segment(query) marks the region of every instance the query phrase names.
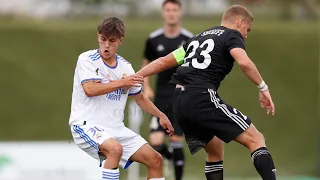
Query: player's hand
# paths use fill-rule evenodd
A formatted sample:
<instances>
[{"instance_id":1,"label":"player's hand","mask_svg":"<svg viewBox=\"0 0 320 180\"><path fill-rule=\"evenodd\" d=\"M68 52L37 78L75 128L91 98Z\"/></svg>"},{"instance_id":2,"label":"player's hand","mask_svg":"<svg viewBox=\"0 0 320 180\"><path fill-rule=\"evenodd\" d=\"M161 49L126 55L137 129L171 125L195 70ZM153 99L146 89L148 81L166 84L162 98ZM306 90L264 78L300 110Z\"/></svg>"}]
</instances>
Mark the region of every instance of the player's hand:
<instances>
[{"instance_id":1,"label":"player's hand","mask_svg":"<svg viewBox=\"0 0 320 180\"><path fill-rule=\"evenodd\" d=\"M126 78L122 79L123 83L123 86L128 87L141 87L144 81L144 78L142 76L134 74L134 75L127 76Z\"/></svg>"},{"instance_id":2,"label":"player's hand","mask_svg":"<svg viewBox=\"0 0 320 180\"><path fill-rule=\"evenodd\" d=\"M163 114L159 117L160 121L159 122L160 124L166 131L169 135L170 136L172 136L174 133L174 128L173 128L171 123L168 118L165 114Z\"/></svg>"},{"instance_id":3,"label":"player's hand","mask_svg":"<svg viewBox=\"0 0 320 180\"><path fill-rule=\"evenodd\" d=\"M149 85L145 86L144 87L144 92L143 92L146 97L149 98L149 99L154 97L154 93L152 89Z\"/></svg>"},{"instance_id":4,"label":"player's hand","mask_svg":"<svg viewBox=\"0 0 320 180\"><path fill-rule=\"evenodd\" d=\"M275 113L275 107L270 94L269 89L268 89L264 91L260 91L259 94L259 96L260 104L262 108L266 108L267 110L267 114L269 115L271 111L272 115L276 114Z\"/></svg>"}]
</instances>

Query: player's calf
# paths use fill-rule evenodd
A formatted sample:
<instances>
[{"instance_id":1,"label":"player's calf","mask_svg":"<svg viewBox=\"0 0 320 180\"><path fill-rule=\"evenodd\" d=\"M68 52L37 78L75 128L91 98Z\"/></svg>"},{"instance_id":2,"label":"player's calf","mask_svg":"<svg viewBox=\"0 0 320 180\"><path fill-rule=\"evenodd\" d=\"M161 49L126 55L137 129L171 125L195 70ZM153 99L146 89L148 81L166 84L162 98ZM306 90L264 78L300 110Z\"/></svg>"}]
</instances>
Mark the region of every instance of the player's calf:
<instances>
[{"instance_id":1,"label":"player's calf","mask_svg":"<svg viewBox=\"0 0 320 180\"><path fill-rule=\"evenodd\" d=\"M183 176L183 170L185 162L185 157L183 149L183 136L179 136L175 135L171 137L170 138L170 145L173 150L173 160L175 171L175 180L181 180Z\"/></svg>"},{"instance_id":2,"label":"player's calf","mask_svg":"<svg viewBox=\"0 0 320 180\"><path fill-rule=\"evenodd\" d=\"M223 180L223 154L224 156L223 147L223 142L219 139L216 137L214 137L204 148L207 154L205 169L205 173L207 180Z\"/></svg>"},{"instance_id":3,"label":"player's calf","mask_svg":"<svg viewBox=\"0 0 320 180\"><path fill-rule=\"evenodd\" d=\"M147 166L148 170L148 180L164 180L162 170L162 156L147 144L145 144L134 154L131 156L130 160L133 161L139 162Z\"/></svg>"},{"instance_id":4,"label":"player's calf","mask_svg":"<svg viewBox=\"0 0 320 180\"><path fill-rule=\"evenodd\" d=\"M276 171L273 160L265 144L265 140L263 135L257 130L253 124L251 124L249 128L237 137L236 138L235 140L241 144L245 146L250 150L252 159L254 163L254 165L256 169L262 178L264 180L274 180L276 179L275 172Z\"/></svg>"},{"instance_id":5,"label":"player's calf","mask_svg":"<svg viewBox=\"0 0 320 180\"><path fill-rule=\"evenodd\" d=\"M122 157L123 149L121 144L113 138L110 138L106 140L99 146L100 153L107 157L106 162L105 160L104 166L102 170L102 179L107 180L119 180L120 174L119 168L118 168L121 157Z\"/></svg>"}]
</instances>

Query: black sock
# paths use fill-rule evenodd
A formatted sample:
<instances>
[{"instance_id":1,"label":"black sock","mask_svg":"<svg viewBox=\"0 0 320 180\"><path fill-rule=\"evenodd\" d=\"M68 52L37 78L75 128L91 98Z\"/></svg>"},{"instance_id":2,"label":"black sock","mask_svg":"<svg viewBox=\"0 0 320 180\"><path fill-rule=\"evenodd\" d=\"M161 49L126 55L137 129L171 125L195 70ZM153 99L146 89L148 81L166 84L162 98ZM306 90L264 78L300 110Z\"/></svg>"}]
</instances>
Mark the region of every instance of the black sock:
<instances>
[{"instance_id":1,"label":"black sock","mask_svg":"<svg viewBox=\"0 0 320 180\"><path fill-rule=\"evenodd\" d=\"M276 171L273 160L266 147L262 147L252 152L251 156L254 163L254 165L256 169L262 178L264 180L276 180L276 178L275 171Z\"/></svg>"},{"instance_id":2,"label":"black sock","mask_svg":"<svg viewBox=\"0 0 320 180\"><path fill-rule=\"evenodd\" d=\"M182 180L183 175L183 171L185 162L185 158L184 154L183 147L173 147L173 161L175 169L175 180Z\"/></svg>"},{"instance_id":3,"label":"black sock","mask_svg":"<svg viewBox=\"0 0 320 180\"><path fill-rule=\"evenodd\" d=\"M153 148L163 156L168 159L171 159L172 157L172 152L170 152L167 145L165 144L161 144L163 145L156 146L152 146Z\"/></svg>"},{"instance_id":4,"label":"black sock","mask_svg":"<svg viewBox=\"0 0 320 180\"><path fill-rule=\"evenodd\" d=\"M207 180L223 180L223 161L219 161L217 162L206 162L205 171L205 173Z\"/></svg>"}]
</instances>

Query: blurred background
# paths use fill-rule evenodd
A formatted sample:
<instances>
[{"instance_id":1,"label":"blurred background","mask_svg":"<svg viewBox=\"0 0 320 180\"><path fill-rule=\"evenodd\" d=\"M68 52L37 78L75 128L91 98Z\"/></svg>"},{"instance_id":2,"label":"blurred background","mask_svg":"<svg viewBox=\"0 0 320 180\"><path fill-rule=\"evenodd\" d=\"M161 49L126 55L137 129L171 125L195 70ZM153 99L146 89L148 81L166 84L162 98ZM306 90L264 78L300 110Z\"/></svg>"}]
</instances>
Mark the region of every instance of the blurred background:
<instances>
[{"instance_id":1,"label":"blurred background","mask_svg":"<svg viewBox=\"0 0 320 180\"><path fill-rule=\"evenodd\" d=\"M119 16L124 20L127 30L125 39L118 53L131 62L136 71L140 69L143 57L144 43L150 33L156 29L162 27L161 10L162 0L0 0L0 97L0 180L38 180L42 179L85 180L101 179L97 162L83 152L74 145L68 124L70 110L73 76L78 55L84 51L97 48L96 26L104 16ZM272 117L259 107L257 90L236 65L233 73L226 78L219 92L225 100L244 113L250 116L258 129L265 135L268 147L274 158L279 179L311 180L320 175L319 87L320 23L318 18L320 13L320 0L182 0L184 13L183 26L195 34L214 25L219 25L223 11L231 4L241 4L247 6L255 16L254 24L247 41L247 52L259 69L271 89L276 107L276 115ZM260 179L251 161L249 152L242 146L233 142L226 145L224 165L225 179ZM187 157L185 180L205 179L204 172L204 162L205 156L203 151L193 156L185 148ZM144 118L139 129L144 138L148 138L150 116L144 113ZM145 168L141 167L138 176L145 180ZM127 178L127 171L122 171L121 178L135 180L133 176ZM135 110L131 109L129 115L135 114ZM167 179L174 179L169 174ZM127 116L125 122L129 124Z\"/></svg>"}]
</instances>

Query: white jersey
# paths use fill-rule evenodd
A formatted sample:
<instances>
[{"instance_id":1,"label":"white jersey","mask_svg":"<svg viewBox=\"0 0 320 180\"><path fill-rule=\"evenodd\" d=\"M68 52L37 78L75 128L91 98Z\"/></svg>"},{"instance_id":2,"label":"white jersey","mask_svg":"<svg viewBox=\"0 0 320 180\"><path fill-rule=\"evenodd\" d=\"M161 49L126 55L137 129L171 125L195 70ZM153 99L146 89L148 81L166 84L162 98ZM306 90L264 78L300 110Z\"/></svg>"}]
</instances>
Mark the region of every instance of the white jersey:
<instances>
[{"instance_id":1,"label":"white jersey","mask_svg":"<svg viewBox=\"0 0 320 180\"><path fill-rule=\"evenodd\" d=\"M82 85L85 81L95 80L100 81L103 83L108 83L112 80L118 80L127 76L135 73L130 63L120 56L116 54L116 65L112 67L106 64L101 58L98 50L90 50L83 53L79 56L74 76L74 80L72 98L71 113L69 121L69 125L77 125L81 124L85 121L88 123L99 125L103 127L115 128L124 126L123 122L124 116L124 112L128 96L137 94L141 92L142 87L132 87L126 92L121 88L110 93L103 95L93 97L89 97L85 95Z\"/></svg>"}]
</instances>

